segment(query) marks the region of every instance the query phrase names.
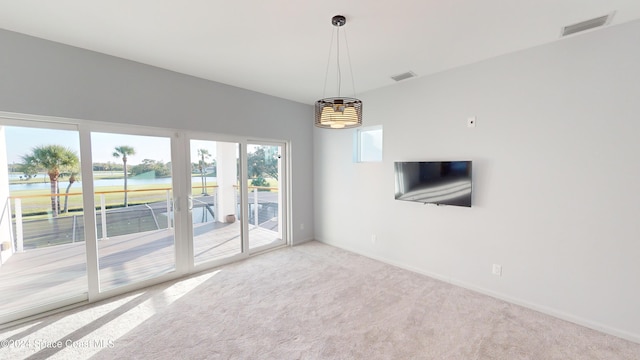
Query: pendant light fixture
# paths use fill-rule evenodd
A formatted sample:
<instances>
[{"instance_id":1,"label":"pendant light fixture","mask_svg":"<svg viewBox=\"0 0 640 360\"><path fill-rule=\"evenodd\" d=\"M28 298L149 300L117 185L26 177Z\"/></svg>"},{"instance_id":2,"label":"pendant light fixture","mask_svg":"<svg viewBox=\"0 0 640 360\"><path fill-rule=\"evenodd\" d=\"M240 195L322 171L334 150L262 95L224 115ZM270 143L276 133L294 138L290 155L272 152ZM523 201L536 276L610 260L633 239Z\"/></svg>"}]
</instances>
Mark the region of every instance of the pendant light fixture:
<instances>
[{"instance_id":1,"label":"pendant light fixture","mask_svg":"<svg viewBox=\"0 0 640 360\"><path fill-rule=\"evenodd\" d=\"M322 128L336 129L353 128L362 125L362 101L353 97L342 97L340 93L341 87L340 52L340 28L346 24L346 18L341 15L337 15L332 18L331 22L336 28L337 82L338 90L337 97L324 98L315 102L315 126ZM350 71L353 85L353 73L351 67L347 42L347 56L349 60ZM329 62L328 63L325 78L325 91L328 76ZM355 95L355 85L354 88L354 97Z\"/></svg>"}]
</instances>

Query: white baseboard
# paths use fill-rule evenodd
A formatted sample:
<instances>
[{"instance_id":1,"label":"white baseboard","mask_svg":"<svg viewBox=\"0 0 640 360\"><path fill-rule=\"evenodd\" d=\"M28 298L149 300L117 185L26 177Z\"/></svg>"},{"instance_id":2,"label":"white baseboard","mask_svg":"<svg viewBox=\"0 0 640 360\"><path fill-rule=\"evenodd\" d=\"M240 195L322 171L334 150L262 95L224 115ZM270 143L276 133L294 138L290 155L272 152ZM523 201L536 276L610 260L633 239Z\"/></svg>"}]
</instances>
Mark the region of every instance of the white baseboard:
<instances>
[{"instance_id":1,"label":"white baseboard","mask_svg":"<svg viewBox=\"0 0 640 360\"><path fill-rule=\"evenodd\" d=\"M305 243L308 242L316 240L313 238L307 238L309 239L298 240L294 240L292 246L300 245Z\"/></svg>"}]
</instances>

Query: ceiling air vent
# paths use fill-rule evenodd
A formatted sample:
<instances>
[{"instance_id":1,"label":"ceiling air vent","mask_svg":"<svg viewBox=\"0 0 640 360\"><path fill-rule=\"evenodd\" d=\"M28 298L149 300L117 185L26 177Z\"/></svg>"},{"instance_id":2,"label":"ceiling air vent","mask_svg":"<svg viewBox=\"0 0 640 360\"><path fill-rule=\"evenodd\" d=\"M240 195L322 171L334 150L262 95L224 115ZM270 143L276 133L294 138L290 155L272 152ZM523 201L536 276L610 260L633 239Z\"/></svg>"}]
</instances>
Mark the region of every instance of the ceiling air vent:
<instances>
[{"instance_id":1,"label":"ceiling air vent","mask_svg":"<svg viewBox=\"0 0 640 360\"><path fill-rule=\"evenodd\" d=\"M599 17L591 19L574 24L563 27L561 36L566 36L580 32L588 30L608 24L609 24L614 13L611 13L604 16Z\"/></svg>"},{"instance_id":2,"label":"ceiling air vent","mask_svg":"<svg viewBox=\"0 0 640 360\"><path fill-rule=\"evenodd\" d=\"M414 77L416 77L416 74L411 71L407 72L393 76L390 77L397 82L408 79Z\"/></svg>"}]
</instances>

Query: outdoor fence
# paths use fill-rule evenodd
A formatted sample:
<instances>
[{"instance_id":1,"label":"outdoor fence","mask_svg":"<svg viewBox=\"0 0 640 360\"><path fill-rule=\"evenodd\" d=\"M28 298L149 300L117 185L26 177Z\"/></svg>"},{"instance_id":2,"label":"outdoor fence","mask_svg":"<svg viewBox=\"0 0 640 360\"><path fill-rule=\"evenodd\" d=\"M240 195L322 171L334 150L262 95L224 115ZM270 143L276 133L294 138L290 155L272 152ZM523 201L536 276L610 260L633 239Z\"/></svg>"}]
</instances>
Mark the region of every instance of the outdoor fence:
<instances>
[{"instance_id":1,"label":"outdoor fence","mask_svg":"<svg viewBox=\"0 0 640 360\"><path fill-rule=\"evenodd\" d=\"M172 227L172 202L170 188L156 189L130 190L126 192L162 192L166 195L154 198L164 198L164 200L134 205L127 207L118 207L109 209L105 198L107 194L122 193L125 191L96 192L100 204L96 212L96 233L99 239L105 239L109 236L115 236ZM51 194L33 195L22 197L13 197L15 217L13 224L13 231L16 251L20 251L42 247L84 241L84 214L76 209L72 212L52 217L31 216L34 220L24 216L22 203L24 198L51 198ZM82 193L67 194L80 197ZM61 194L53 196L67 196Z\"/></svg>"},{"instance_id":2,"label":"outdoor fence","mask_svg":"<svg viewBox=\"0 0 640 360\"><path fill-rule=\"evenodd\" d=\"M11 212L10 199L6 198L4 202L0 211L0 233L5 231L9 233L7 238L0 237L0 266L4 263L5 259L9 257L11 253L9 250L14 246L14 240L12 231L10 231L12 225L11 220L12 219Z\"/></svg>"},{"instance_id":3,"label":"outdoor fence","mask_svg":"<svg viewBox=\"0 0 640 360\"><path fill-rule=\"evenodd\" d=\"M169 229L173 227L173 203L170 188L154 188L156 189L127 190L127 192L136 193L155 192L155 196L147 196L145 203L128 206L108 204L107 197L111 194L123 193L123 190L115 191L96 192L96 228L97 239L105 239L109 237L162 229ZM30 198L51 198L52 194L35 195L10 197L5 203L0 220L11 217L10 199L13 199L14 220L10 237L16 251L20 252L25 250L85 241L84 217L82 209L74 208L68 213L53 217L23 216L23 200ZM271 199L260 199L259 194L267 195L278 188L249 186L250 192L247 197L248 207L248 220L251 225L257 226L278 231L278 207L277 194L272 194ZM192 219L194 223L205 223L216 221L215 202L217 194L217 186L208 186L215 189L211 194L205 194L193 199L193 208ZM241 220L240 203L240 195L238 192L237 217ZM67 195L81 198L82 193L73 193ZM67 196L66 194L56 194L55 196ZM193 186L194 190L201 187Z\"/></svg>"}]
</instances>

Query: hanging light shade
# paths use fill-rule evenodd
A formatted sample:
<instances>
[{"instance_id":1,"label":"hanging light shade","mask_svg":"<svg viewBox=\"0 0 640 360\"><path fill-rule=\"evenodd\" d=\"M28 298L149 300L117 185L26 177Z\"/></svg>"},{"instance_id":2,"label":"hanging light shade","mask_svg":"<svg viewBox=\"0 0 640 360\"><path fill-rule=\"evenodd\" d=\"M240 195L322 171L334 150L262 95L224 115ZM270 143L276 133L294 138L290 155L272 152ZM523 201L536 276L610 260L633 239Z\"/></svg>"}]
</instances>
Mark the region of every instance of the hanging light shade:
<instances>
[{"instance_id":1,"label":"hanging light shade","mask_svg":"<svg viewBox=\"0 0 640 360\"><path fill-rule=\"evenodd\" d=\"M354 98L338 97L326 98L317 101L315 107L315 125L319 127L336 129L356 127L362 125L362 102L359 100Z\"/></svg>"},{"instance_id":2,"label":"hanging light shade","mask_svg":"<svg viewBox=\"0 0 640 360\"><path fill-rule=\"evenodd\" d=\"M339 53L340 55L339 32L340 27L346 24L346 18L341 15L337 15L332 18L332 23L338 30L336 34L338 85L338 96L320 99L315 104L315 126L322 128L336 129L340 129L357 127L362 125L362 101L353 97L340 97L341 75ZM325 91L328 74L328 70L329 66L327 66L327 73L325 79ZM353 74L351 70L352 82L353 84ZM348 53L348 45L347 47L347 55Z\"/></svg>"}]
</instances>

